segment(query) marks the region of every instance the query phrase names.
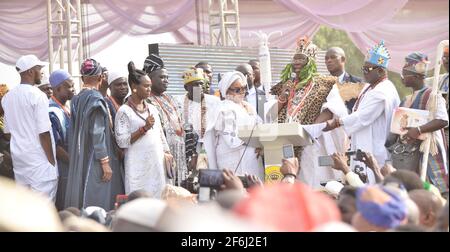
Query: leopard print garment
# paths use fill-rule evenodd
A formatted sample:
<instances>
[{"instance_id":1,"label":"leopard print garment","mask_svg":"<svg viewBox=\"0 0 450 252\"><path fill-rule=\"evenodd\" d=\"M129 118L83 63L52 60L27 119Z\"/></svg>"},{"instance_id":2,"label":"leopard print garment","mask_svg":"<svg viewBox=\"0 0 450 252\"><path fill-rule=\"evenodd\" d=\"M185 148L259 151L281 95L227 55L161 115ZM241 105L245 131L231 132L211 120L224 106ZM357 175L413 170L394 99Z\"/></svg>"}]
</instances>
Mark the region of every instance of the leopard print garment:
<instances>
[{"instance_id":1,"label":"leopard print garment","mask_svg":"<svg viewBox=\"0 0 450 252\"><path fill-rule=\"evenodd\" d=\"M338 83L338 78L331 76L325 76L317 75L313 77L314 86L308 95L305 99L304 104L302 109L298 112L294 121L299 123L305 125L313 124L315 120L319 115L321 111L322 106L326 101L326 99L332 88L334 84ZM278 123L288 123L287 112L287 106L286 106L280 110L278 117ZM272 94L279 95L284 86L282 83L279 83L272 88ZM296 156L300 158L302 147L296 147L294 148ZM297 91L296 95L301 95L302 89Z\"/></svg>"}]
</instances>

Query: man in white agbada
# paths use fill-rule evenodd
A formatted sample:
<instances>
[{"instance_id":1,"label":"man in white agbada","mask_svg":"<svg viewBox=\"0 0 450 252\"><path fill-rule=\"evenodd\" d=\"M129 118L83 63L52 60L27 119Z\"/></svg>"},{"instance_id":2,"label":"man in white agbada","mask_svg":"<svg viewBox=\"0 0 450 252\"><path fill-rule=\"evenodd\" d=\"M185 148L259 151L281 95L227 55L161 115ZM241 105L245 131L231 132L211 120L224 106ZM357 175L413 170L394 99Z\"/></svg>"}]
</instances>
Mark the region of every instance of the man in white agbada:
<instances>
[{"instance_id":1,"label":"man in white agbada","mask_svg":"<svg viewBox=\"0 0 450 252\"><path fill-rule=\"evenodd\" d=\"M366 152L372 153L380 166L384 166L385 162L389 159L387 150L385 146L386 139L390 130L390 126L393 110L399 106L400 102L399 96L395 87L392 82L387 79L387 70L388 62L390 58L389 53L384 46L384 42L382 41L369 51L362 69L364 74L364 78L368 83L361 93L353 109L353 113L347 116L337 118L327 121L326 131L342 126L346 133L351 136L351 146L352 150L360 149ZM366 170L370 184L375 182L374 175L370 169ZM352 158L351 163L352 171L357 165L364 167L363 163L355 161Z\"/></svg>"},{"instance_id":2,"label":"man in white agbada","mask_svg":"<svg viewBox=\"0 0 450 252\"><path fill-rule=\"evenodd\" d=\"M324 132L320 130L324 128L324 123L319 124L307 125L303 126L313 139L313 144L305 147L301 156L300 165L299 178L306 184L315 189L322 188L321 183L333 180L342 179L343 174L333 169L329 166L319 166L318 160L320 156L329 156L335 153L345 153L349 148L349 140L347 135L343 129L336 129L329 132ZM348 115L348 111L343 100L340 96L338 88L335 83L321 109L322 113L327 110L335 118L343 117Z\"/></svg>"},{"instance_id":3,"label":"man in white agbada","mask_svg":"<svg viewBox=\"0 0 450 252\"><path fill-rule=\"evenodd\" d=\"M183 120L185 132L187 128L192 128L193 133L186 133L186 156L189 167L191 171L197 167L197 163L204 160L206 151L210 150L214 151L215 147L211 144L204 144L205 133L214 126L214 121L216 109L221 100L218 97L207 94L209 91L206 85L205 86L207 77L202 68L194 68L184 72L183 76L184 86L187 92L185 96L181 96L177 101L180 107L181 116Z\"/></svg>"},{"instance_id":4,"label":"man in white agbada","mask_svg":"<svg viewBox=\"0 0 450 252\"><path fill-rule=\"evenodd\" d=\"M41 83L41 69L49 63L40 61L35 55L26 55L19 58L16 64L16 68L21 78L21 83L7 93L2 99L2 106L4 110L4 132L11 135L11 155L13 163L15 179L16 183L26 187L34 191L44 194L54 202L57 188L58 176L58 172L55 155L55 147L49 115L48 113L49 101L46 95L34 86Z\"/></svg>"},{"instance_id":5,"label":"man in white agbada","mask_svg":"<svg viewBox=\"0 0 450 252\"><path fill-rule=\"evenodd\" d=\"M245 126L252 128L260 122L255 110L244 100L246 89L246 78L241 72L233 71L224 74L219 84L220 93L226 99L221 101L215 112L214 126L207 132L205 142L213 141L215 147L215 151L207 151L209 167L211 169L229 169L238 174L252 174L258 176L262 181L264 178L264 171L262 165L261 158L258 158L257 149L245 145L245 142L238 138L238 127Z\"/></svg>"}]
</instances>

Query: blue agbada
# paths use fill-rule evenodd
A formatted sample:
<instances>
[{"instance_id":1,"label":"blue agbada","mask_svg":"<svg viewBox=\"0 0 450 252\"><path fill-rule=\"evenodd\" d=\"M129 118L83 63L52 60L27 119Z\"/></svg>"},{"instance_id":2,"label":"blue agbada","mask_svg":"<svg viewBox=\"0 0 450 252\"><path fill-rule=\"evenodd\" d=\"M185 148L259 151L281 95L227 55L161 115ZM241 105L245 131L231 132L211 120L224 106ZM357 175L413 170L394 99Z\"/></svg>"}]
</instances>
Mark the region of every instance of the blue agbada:
<instances>
[{"instance_id":1,"label":"blue agbada","mask_svg":"<svg viewBox=\"0 0 450 252\"><path fill-rule=\"evenodd\" d=\"M52 97L49 102L49 113L50 119L52 126L52 130L56 146L63 148L68 153L68 145L67 132L69 127L70 121L70 117L65 112L63 108L53 99L56 99ZM58 210L64 210L64 199L66 191L68 173L69 169L69 162L66 161L57 157L58 171L59 176L58 181L58 187L57 191L55 204Z\"/></svg>"},{"instance_id":2,"label":"blue agbada","mask_svg":"<svg viewBox=\"0 0 450 252\"><path fill-rule=\"evenodd\" d=\"M117 151L114 142L114 137L111 131L112 126L106 103L101 94L95 90L82 90L80 93L72 98L71 109L72 119L70 123L68 136L69 144L70 164L65 202L65 207L71 207L84 208L90 206L97 206L101 207L107 211L114 209L115 198L117 194L124 194L124 175L122 166L118 158ZM102 181L103 171L99 160L105 157L109 157L109 163L113 173L111 181L105 183Z\"/></svg>"}]
</instances>

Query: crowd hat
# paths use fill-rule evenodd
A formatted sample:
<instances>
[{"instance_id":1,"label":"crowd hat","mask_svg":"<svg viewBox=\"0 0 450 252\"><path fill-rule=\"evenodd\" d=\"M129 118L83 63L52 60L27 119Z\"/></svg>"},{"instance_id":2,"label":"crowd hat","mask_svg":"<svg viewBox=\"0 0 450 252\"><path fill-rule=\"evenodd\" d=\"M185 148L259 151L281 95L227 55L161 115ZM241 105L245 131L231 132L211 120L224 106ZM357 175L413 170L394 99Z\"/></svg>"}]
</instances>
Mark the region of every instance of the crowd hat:
<instances>
[{"instance_id":1,"label":"crowd hat","mask_svg":"<svg viewBox=\"0 0 450 252\"><path fill-rule=\"evenodd\" d=\"M409 54L405 59L406 62L405 69L411 72L418 73L418 74L425 75L428 69L429 61L427 55L424 54L419 52L416 52Z\"/></svg>"},{"instance_id":2,"label":"crowd hat","mask_svg":"<svg viewBox=\"0 0 450 252\"><path fill-rule=\"evenodd\" d=\"M82 64L80 70L81 75L84 76L97 76L102 74L103 73L103 69L101 65L96 60L92 59L86 59Z\"/></svg>"},{"instance_id":3,"label":"crowd hat","mask_svg":"<svg viewBox=\"0 0 450 252\"><path fill-rule=\"evenodd\" d=\"M161 57L155 54L150 54L145 60L143 70L148 74L154 71L165 68L164 67L164 63Z\"/></svg>"},{"instance_id":4,"label":"crowd hat","mask_svg":"<svg viewBox=\"0 0 450 252\"><path fill-rule=\"evenodd\" d=\"M71 76L67 71L63 69L58 69L60 70L53 71L49 78L49 82L52 88L55 88L62 84L65 81L71 78Z\"/></svg>"},{"instance_id":5,"label":"crowd hat","mask_svg":"<svg viewBox=\"0 0 450 252\"><path fill-rule=\"evenodd\" d=\"M21 73L30 69L35 66L44 66L48 65L48 62L44 62L39 60L35 55L24 55L26 56L22 56L17 60L16 64L16 68L17 68L19 73Z\"/></svg>"},{"instance_id":6,"label":"crowd hat","mask_svg":"<svg viewBox=\"0 0 450 252\"><path fill-rule=\"evenodd\" d=\"M119 72L113 71L114 72L109 72L108 77L108 85L110 85L116 80L120 78L124 78L126 79L125 75Z\"/></svg>"},{"instance_id":7,"label":"crowd hat","mask_svg":"<svg viewBox=\"0 0 450 252\"><path fill-rule=\"evenodd\" d=\"M376 45L368 51L365 61L374 65L380 66L384 68L388 68L389 60L391 59L390 54L386 47L384 46L384 42L382 39L379 44Z\"/></svg>"},{"instance_id":8,"label":"crowd hat","mask_svg":"<svg viewBox=\"0 0 450 252\"><path fill-rule=\"evenodd\" d=\"M405 202L401 197L386 187L374 185L375 186L365 186L357 190L356 205L358 210L367 221L373 225L384 228L394 228L400 225L404 221L407 216L407 210Z\"/></svg>"},{"instance_id":9,"label":"crowd hat","mask_svg":"<svg viewBox=\"0 0 450 252\"><path fill-rule=\"evenodd\" d=\"M193 68L184 72L182 77L185 85L191 83L195 81L205 81L205 77L203 69L199 68Z\"/></svg>"}]
</instances>

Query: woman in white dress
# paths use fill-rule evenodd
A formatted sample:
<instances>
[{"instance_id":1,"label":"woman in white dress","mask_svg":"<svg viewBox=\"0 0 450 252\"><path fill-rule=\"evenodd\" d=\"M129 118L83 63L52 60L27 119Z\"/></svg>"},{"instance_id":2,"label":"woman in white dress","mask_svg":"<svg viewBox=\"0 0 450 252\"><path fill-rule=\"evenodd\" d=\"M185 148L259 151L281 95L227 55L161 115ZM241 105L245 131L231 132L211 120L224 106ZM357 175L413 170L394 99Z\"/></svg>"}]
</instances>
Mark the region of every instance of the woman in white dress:
<instances>
[{"instance_id":1,"label":"woman in white dress","mask_svg":"<svg viewBox=\"0 0 450 252\"><path fill-rule=\"evenodd\" d=\"M121 148L125 149L125 190L127 194L137 190L144 190L150 192L156 198L160 198L163 189L165 185L165 167L164 162L171 159L170 151L163 133L157 109L152 105L144 101L149 97L151 89L151 82L149 78L143 71L135 69L133 62L128 63L129 78L129 82L132 92L126 103L120 107L116 115L115 128L116 141Z\"/></svg>"},{"instance_id":2,"label":"woman in white dress","mask_svg":"<svg viewBox=\"0 0 450 252\"><path fill-rule=\"evenodd\" d=\"M258 176L264 182L264 172L261 159L258 156L256 149L250 146L246 146L245 142L238 138L238 128L242 126L246 126L251 129L260 122L255 110L251 105L244 100L247 85L245 76L239 72L235 71L224 74L219 84L219 88L222 96L226 98L217 106L216 119L212 122L214 126L205 137L212 137L214 142L215 150L208 153L209 169L228 169L242 175L245 173Z\"/></svg>"}]
</instances>

